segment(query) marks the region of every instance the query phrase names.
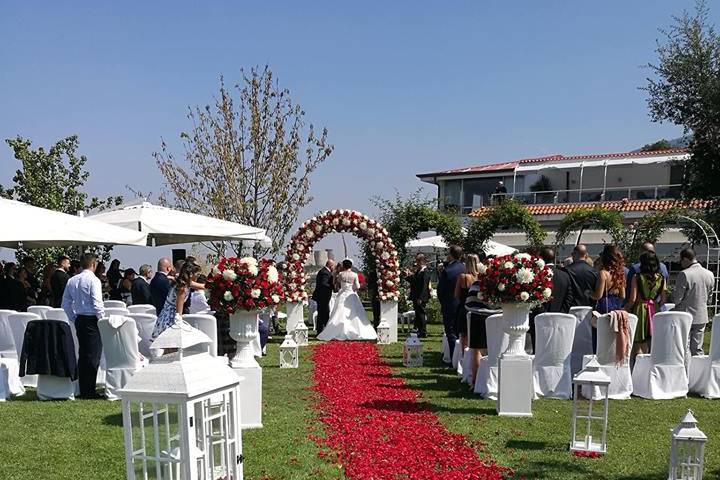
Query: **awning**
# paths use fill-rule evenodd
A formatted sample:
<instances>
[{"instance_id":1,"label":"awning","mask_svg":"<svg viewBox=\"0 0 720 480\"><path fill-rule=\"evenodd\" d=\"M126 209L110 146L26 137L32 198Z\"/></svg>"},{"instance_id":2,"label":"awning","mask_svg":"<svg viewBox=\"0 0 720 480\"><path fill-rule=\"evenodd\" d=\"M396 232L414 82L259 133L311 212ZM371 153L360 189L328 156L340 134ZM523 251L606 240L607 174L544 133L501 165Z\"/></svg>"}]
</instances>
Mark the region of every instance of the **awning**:
<instances>
[{"instance_id":1,"label":"awning","mask_svg":"<svg viewBox=\"0 0 720 480\"><path fill-rule=\"evenodd\" d=\"M638 157L610 158L591 160L567 162L541 162L519 165L514 172L528 172L551 169L564 169L583 168L602 167L606 165L610 167L630 165L647 165L667 162L669 160L682 160L682 157L655 156L653 157Z\"/></svg>"}]
</instances>

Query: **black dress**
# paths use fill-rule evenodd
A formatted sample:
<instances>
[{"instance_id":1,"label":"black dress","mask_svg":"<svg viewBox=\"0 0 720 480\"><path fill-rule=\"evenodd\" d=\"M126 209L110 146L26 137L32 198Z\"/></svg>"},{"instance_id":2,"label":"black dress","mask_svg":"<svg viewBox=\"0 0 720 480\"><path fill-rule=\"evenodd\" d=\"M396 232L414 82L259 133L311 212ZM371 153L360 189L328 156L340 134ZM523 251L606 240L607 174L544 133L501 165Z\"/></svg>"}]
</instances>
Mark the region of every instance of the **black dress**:
<instances>
[{"instance_id":1,"label":"black dress","mask_svg":"<svg viewBox=\"0 0 720 480\"><path fill-rule=\"evenodd\" d=\"M479 291L479 283L475 282L470 288L468 297L475 297L466 305L473 310L482 310L482 313L471 312L470 325L470 333L468 341L468 347L474 349L487 349L486 319L492 314L497 313L495 309L490 305L478 299L477 294Z\"/></svg>"},{"instance_id":2,"label":"black dress","mask_svg":"<svg viewBox=\"0 0 720 480\"><path fill-rule=\"evenodd\" d=\"M469 288L464 288L460 287L460 295L458 298L458 305L456 317L456 330L458 335L467 336L467 312L465 304L468 297L469 292Z\"/></svg>"}]
</instances>

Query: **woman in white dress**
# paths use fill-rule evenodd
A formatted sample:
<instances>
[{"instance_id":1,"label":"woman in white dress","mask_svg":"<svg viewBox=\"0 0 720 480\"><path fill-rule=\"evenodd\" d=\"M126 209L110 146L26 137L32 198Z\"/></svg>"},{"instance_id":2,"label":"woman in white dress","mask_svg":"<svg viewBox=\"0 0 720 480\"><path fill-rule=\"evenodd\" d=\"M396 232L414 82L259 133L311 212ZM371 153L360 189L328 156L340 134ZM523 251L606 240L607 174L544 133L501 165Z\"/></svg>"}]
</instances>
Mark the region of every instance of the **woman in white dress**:
<instances>
[{"instance_id":1,"label":"woman in white dress","mask_svg":"<svg viewBox=\"0 0 720 480\"><path fill-rule=\"evenodd\" d=\"M325 328L317 338L324 341L335 340L377 340L377 335L371 323L368 319L360 298L356 292L360 287L358 275L351 270L353 264L349 259L342 262L343 269L338 275L339 291L332 308L330 318Z\"/></svg>"}]
</instances>

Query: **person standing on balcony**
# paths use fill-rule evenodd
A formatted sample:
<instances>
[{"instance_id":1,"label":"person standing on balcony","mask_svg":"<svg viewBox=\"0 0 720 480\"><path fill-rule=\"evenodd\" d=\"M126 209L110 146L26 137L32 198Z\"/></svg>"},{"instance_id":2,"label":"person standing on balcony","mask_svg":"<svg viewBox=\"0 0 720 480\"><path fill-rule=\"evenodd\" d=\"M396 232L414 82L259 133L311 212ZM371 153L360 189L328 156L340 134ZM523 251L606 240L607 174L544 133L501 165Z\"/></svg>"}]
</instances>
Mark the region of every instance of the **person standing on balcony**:
<instances>
[{"instance_id":1,"label":"person standing on balcony","mask_svg":"<svg viewBox=\"0 0 720 480\"><path fill-rule=\"evenodd\" d=\"M458 304L458 300L455 296L455 290L458 278L461 274L465 273L465 266L461 261L464 252L460 246L454 245L449 248L447 260L439 277L437 292L438 299L441 305L441 309L446 337L449 345L450 355L452 357L457 339L456 324L456 320Z\"/></svg>"},{"instance_id":2,"label":"person standing on balcony","mask_svg":"<svg viewBox=\"0 0 720 480\"><path fill-rule=\"evenodd\" d=\"M495 195L496 203L502 203L505 199L507 193L507 189L504 185L503 181L498 181L498 182L495 189Z\"/></svg>"},{"instance_id":3,"label":"person standing on balcony","mask_svg":"<svg viewBox=\"0 0 720 480\"><path fill-rule=\"evenodd\" d=\"M712 272L703 267L696 259L695 252L688 248L680 252L680 262L684 269L677 277L673 294L676 306L671 310L691 313L693 320L690 332L690 352L692 356L703 355L704 330L708 320L708 301L711 297L715 279Z\"/></svg>"},{"instance_id":4,"label":"person standing on balcony","mask_svg":"<svg viewBox=\"0 0 720 480\"><path fill-rule=\"evenodd\" d=\"M592 297L597 282L598 274L596 270L588 263L588 254L586 246L582 244L578 244L573 250L572 254L573 262L566 267L571 279L571 285L574 291L572 306L587 306L594 307L597 303Z\"/></svg>"}]
</instances>

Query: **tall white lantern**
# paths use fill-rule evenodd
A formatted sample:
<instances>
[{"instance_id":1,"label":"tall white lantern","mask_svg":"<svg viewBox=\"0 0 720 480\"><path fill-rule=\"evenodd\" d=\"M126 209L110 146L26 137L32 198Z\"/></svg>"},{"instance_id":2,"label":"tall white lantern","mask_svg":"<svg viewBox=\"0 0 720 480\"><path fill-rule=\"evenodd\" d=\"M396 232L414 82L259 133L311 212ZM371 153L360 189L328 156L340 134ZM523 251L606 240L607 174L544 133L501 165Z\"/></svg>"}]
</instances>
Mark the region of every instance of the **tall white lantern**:
<instances>
[{"instance_id":1,"label":"tall white lantern","mask_svg":"<svg viewBox=\"0 0 720 480\"><path fill-rule=\"evenodd\" d=\"M407 367L419 367L423 365L423 347L415 332L412 332L405 342L403 350L403 365Z\"/></svg>"},{"instance_id":2,"label":"tall white lantern","mask_svg":"<svg viewBox=\"0 0 720 480\"><path fill-rule=\"evenodd\" d=\"M608 419L609 397L609 387L611 379L600 369L600 365L593 356L583 370L573 378L574 390L572 417L572 436L570 446L571 451L587 452L604 454L607 450L606 439ZM603 397L604 406L594 406L599 402L592 399L581 399L581 388L584 384L593 387L598 387Z\"/></svg>"},{"instance_id":3,"label":"tall white lantern","mask_svg":"<svg viewBox=\"0 0 720 480\"><path fill-rule=\"evenodd\" d=\"M298 368L299 362L299 351L298 346L295 342L292 335L286 335L283 342L279 348L280 368Z\"/></svg>"},{"instance_id":4,"label":"tall white lantern","mask_svg":"<svg viewBox=\"0 0 720 480\"><path fill-rule=\"evenodd\" d=\"M293 331L292 330L293 339L298 346L307 346L309 342L308 341L308 327L305 325L304 320L298 323Z\"/></svg>"},{"instance_id":5,"label":"tall white lantern","mask_svg":"<svg viewBox=\"0 0 720 480\"><path fill-rule=\"evenodd\" d=\"M377 330L377 343L383 345L387 345L391 343L390 326L388 322L383 318L378 325Z\"/></svg>"},{"instance_id":6,"label":"tall white lantern","mask_svg":"<svg viewBox=\"0 0 720 480\"><path fill-rule=\"evenodd\" d=\"M688 410L677 426L671 431L671 443L669 480L701 480L703 476L704 454L704 447L708 437L698 428L696 420L691 410Z\"/></svg>"},{"instance_id":7,"label":"tall white lantern","mask_svg":"<svg viewBox=\"0 0 720 480\"><path fill-rule=\"evenodd\" d=\"M220 478L239 480L243 478L239 401L239 376L222 360L207 353L212 342L208 336L184 323L171 326L153 342L153 348L164 349L165 354L155 359L146 367L136 372L119 393L122 401L127 480L167 479L176 480L216 480Z\"/></svg>"}]
</instances>

